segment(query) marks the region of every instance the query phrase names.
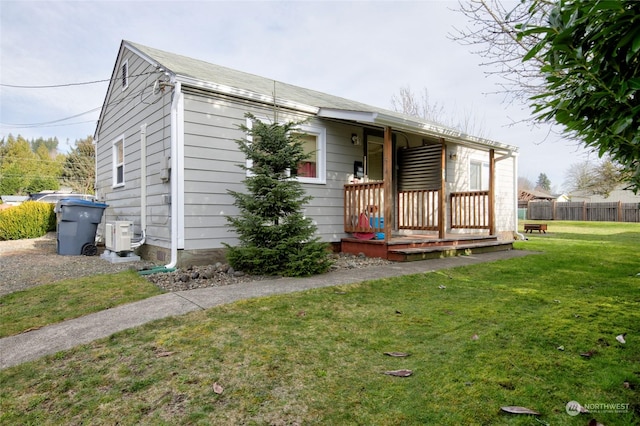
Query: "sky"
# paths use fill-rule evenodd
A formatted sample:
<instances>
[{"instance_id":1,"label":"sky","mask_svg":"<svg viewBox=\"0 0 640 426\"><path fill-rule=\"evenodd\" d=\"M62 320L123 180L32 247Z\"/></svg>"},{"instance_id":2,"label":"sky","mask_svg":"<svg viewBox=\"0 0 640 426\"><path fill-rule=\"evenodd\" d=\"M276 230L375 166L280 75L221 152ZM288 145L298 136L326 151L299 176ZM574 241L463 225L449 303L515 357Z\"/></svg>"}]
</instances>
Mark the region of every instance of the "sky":
<instances>
[{"instance_id":1,"label":"sky","mask_svg":"<svg viewBox=\"0 0 640 426\"><path fill-rule=\"evenodd\" d=\"M383 108L392 109L391 98L406 86L418 96L426 89L431 103L443 107L445 116L452 120L471 119L481 136L519 147L519 175L535 183L542 172L546 174L556 192L561 192L568 168L591 157L574 142L564 140L545 127L535 128L523 121L531 116L527 105L505 102L505 94L497 94L498 77L490 76L470 47L452 40L449 35L470 24L457 9L457 0L383 1L195 1L0 1L0 138L21 135L27 139L57 137L62 151L68 151L76 141L93 134L111 75L121 41L126 40ZM9 86L62 86L47 88L18 88Z\"/></svg>"}]
</instances>

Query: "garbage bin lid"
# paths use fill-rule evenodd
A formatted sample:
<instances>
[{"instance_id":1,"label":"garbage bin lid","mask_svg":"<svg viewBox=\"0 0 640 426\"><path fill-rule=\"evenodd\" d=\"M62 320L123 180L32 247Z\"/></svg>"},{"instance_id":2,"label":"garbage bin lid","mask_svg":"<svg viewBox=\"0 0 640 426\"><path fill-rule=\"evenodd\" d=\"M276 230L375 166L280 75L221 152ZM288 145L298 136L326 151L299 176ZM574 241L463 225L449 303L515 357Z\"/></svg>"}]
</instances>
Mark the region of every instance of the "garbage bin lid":
<instances>
[{"instance_id":1,"label":"garbage bin lid","mask_svg":"<svg viewBox=\"0 0 640 426\"><path fill-rule=\"evenodd\" d=\"M78 206L93 207L106 208L109 206L104 203L100 203L88 200L79 199L75 198L64 198L57 202L58 206Z\"/></svg>"}]
</instances>

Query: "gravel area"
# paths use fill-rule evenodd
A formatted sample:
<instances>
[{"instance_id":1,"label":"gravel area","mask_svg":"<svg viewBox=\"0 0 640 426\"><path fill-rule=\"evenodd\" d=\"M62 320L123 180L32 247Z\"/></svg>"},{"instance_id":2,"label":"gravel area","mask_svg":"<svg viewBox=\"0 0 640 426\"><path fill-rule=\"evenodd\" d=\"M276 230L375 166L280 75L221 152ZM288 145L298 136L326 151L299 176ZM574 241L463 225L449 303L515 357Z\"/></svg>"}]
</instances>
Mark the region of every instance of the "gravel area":
<instances>
[{"instance_id":1,"label":"gravel area","mask_svg":"<svg viewBox=\"0 0 640 426\"><path fill-rule=\"evenodd\" d=\"M0 241L0 296L17 291L66 279L110 273L131 269L140 270L156 266L146 261L119 263L111 263L97 256L92 257L82 256L61 256L56 253L56 233L49 233L41 238L10 241ZM240 271L235 271L228 265L218 263L214 265L196 266L177 270L173 272L148 275L144 276L162 289L168 292L219 286L264 279L265 277L247 275ZM390 263L385 260L377 258L367 258L361 255L335 254L332 270L345 269L356 269Z\"/></svg>"}]
</instances>

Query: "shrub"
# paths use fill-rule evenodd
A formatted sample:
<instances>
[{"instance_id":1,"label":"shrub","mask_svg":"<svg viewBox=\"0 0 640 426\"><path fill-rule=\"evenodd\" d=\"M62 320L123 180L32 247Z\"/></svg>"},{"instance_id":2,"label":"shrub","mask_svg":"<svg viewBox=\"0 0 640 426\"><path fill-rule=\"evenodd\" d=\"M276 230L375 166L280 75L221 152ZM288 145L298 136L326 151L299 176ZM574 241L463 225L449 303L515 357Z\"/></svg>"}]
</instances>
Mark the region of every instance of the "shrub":
<instances>
[{"instance_id":1,"label":"shrub","mask_svg":"<svg viewBox=\"0 0 640 426\"><path fill-rule=\"evenodd\" d=\"M30 238L36 238L44 235L48 232L56 229L56 215L54 211L55 205L53 204L29 201L21 204L17 206L0 211L0 241Z\"/></svg>"},{"instance_id":2,"label":"shrub","mask_svg":"<svg viewBox=\"0 0 640 426\"><path fill-rule=\"evenodd\" d=\"M252 128L241 125L241 129L252 138L237 140L240 149L252 163L251 168L239 166L252 172L244 181L248 193L228 191L235 199L234 205L240 209L240 215L226 218L238 234L240 245L233 247L227 245L227 260L236 269L253 274L296 276L307 276L326 272L331 264L328 245L315 236L316 228L311 219L304 215L302 207L312 199L306 195L302 185L288 172L310 157L304 151L302 142L296 131L300 123L270 124L262 122L251 115L247 115L252 121Z\"/></svg>"}]
</instances>

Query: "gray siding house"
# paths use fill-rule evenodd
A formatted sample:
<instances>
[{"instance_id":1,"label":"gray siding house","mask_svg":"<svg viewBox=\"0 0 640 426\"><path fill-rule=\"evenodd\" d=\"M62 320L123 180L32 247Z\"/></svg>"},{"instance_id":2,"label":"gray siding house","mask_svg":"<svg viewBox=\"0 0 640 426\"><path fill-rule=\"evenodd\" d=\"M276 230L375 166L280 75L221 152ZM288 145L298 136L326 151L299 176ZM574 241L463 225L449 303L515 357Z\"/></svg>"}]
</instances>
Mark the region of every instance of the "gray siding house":
<instances>
[{"instance_id":1,"label":"gray siding house","mask_svg":"<svg viewBox=\"0 0 640 426\"><path fill-rule=\"evenodd\" d=\"M96 196L108 205L103 222L126 220L134 223L134 232L146 236L139 253L146 259L171 267L215 261L223 257L223 243L236 244L237 239L225 216L238 214L228 190L243 191L246 172L237 165L248 164L234 141L246 137L238 126L251 124L244 115L249 112L264 121L308 120L300 129L312 158L293 173L313 198L304 213L316 223L320 238L345 251L358 251L393 259L386 251L399 239L425 239L456 244L464 239L482 238L511 243L517 230L517 147L467 135L420 119L129 42L122 41L94 136L96 145ZM367 250L357 244L369 244Z\"/></svg>"}]
</instances>

